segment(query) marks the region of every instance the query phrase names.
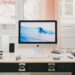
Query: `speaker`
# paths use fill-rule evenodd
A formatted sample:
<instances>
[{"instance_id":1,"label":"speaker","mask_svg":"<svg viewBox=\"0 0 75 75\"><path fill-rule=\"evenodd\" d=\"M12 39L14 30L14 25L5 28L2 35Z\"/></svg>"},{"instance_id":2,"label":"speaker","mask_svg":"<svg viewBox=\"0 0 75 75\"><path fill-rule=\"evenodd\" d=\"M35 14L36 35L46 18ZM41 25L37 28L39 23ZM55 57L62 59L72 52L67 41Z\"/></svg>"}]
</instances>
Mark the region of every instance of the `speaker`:
<instances>
[{"instance_id":1,"label":"speaker","mask_svg":"<svg viewBox=\"0 0 75 75\"><path fill-rule=\"evenodd\" d=\"M14 43L10 43L9 46L9 53L14 53L15 49L15 44Z\"/></svg>"}]
</instances>

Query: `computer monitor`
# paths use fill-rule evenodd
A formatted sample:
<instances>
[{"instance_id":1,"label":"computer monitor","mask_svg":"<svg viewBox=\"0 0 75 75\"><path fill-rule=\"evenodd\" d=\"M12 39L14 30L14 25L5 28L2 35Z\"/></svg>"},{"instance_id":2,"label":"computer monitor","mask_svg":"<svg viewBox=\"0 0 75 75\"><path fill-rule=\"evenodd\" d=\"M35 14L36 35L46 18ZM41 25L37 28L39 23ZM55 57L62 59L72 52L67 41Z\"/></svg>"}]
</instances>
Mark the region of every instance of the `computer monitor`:
<instances>
[{"instance_id":1,"label":"computer monitor","mask_svg":"<svg viewBox=\"0 0 75 75\"><path fill-rule=\"evenodd\" d=\"M57 21L55 20L20 20L19 23L19 39L18 37L19 41L19 44L57 44Z\"/></svg>"}]
</instances>

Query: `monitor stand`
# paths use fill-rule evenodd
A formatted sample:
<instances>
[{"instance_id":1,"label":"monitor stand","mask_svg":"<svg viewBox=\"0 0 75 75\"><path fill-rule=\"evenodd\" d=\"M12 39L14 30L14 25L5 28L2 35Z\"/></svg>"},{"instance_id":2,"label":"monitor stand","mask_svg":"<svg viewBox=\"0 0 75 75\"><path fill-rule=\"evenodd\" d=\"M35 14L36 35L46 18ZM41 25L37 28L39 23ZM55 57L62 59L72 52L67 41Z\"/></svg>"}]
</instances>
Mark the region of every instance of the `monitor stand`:
<instances>
[{"instance_id":1,"label":"monitor stand","mask_svg":"<svg viewBox=\"0 0 75 75\"><path fill-rule=\"evenodd\" d=\"M43 52L43 48L42 48L38 45L34 48L34 52L40 54L44 53Z\"/></svg>"},{"instance_id":2,"label":"monitor stand","mask_svg":"<svg viewBox=\"0 0 75 75\"><path fill-rule=\"evenodd\" d=\"M31 54L32 55L27 56L30 57L48 57L48 56L44 51L43 53L43 48L39 47L39 45L36 45L36 46L33 50Z\"/></svg>"}]
</instances>

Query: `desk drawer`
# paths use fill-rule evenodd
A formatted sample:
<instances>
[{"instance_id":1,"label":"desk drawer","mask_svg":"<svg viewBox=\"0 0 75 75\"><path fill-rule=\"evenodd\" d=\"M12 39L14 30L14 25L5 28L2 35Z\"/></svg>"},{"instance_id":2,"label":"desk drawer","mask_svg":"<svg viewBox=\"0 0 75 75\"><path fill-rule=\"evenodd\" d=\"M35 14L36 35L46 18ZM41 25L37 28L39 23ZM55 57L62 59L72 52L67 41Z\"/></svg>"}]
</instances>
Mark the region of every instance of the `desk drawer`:
<instances>
[{"instance_id":1,"label":"desk drawer","mask_svg":"<svg viewBox=\"0 0 75 75\"><path fill-rule=\"evenodd\" d=\"M29 72L47 72L48 70L48 64L47 63L43 64L45 63L30 63L26 64L26 71Z\"/></svg>"},{"instance_id":2,"label":"desk drawer","mask_svg":"<svg viewBox=\"0 0 75 75\"><path fill-rule=\"evenodd\" d=\"M56 64L56 65L55 69L56 67L56 72L71 72L72 70L72 66L74 66L70 63L71 64L67 63L59 63L61 64Z\"/></svg>"},{"instance_id":3,"label":"desk drawer","mask_svg":"<svg viewBox=\"0 0 75 75\"><path fill-rule=\"evenodd\" d=\"M18 64L16 63L0 63L0 72L18 72Z\"/></svg>"}]
</instances>

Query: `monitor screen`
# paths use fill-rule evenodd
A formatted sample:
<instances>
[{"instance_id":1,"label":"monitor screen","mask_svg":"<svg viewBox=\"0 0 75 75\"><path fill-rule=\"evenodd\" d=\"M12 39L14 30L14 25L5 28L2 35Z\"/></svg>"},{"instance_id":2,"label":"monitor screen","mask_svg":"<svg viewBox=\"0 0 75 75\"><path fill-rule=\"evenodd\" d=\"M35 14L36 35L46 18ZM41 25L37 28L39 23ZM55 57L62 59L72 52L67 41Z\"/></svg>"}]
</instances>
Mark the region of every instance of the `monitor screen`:
<instances>
[{"instance_id":1,"label":"monitor screen","mask_svg":"<svg viewBox=\"0 0 75 75\"><path fill-rule=\"evenodd\" d=\"M27 43L29 43L34 44L32 43L40 44L44 43L42 44L49 43L47 44L51 43L56 44L57 42L57 21L55 20L38 20L40 21L36 20L26 20L28 21L24 20L23 21L19 21L19 43L24 43L22 44Z\"/></svg>"}]
</instances>

